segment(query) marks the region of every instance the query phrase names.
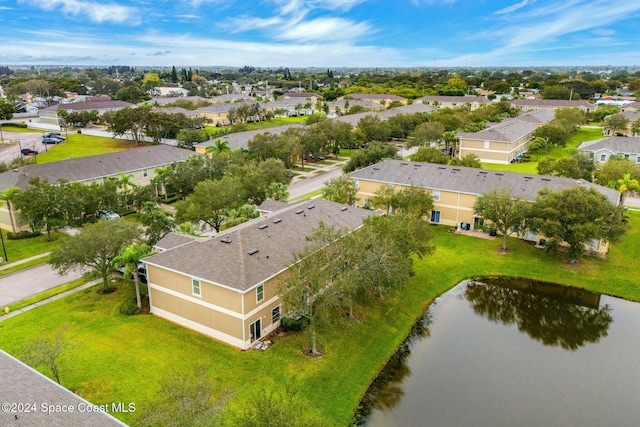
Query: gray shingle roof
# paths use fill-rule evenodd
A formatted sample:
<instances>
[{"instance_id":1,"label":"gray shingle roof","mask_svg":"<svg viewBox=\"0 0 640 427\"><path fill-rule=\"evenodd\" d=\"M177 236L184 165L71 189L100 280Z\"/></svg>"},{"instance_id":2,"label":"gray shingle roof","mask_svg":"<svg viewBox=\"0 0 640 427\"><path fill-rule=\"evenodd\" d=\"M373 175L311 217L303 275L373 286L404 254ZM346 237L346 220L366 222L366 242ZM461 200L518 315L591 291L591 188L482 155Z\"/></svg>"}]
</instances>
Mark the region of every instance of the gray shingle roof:
<instances>
[{"instance_id":1,"label":"gray shingle roof","mask_svg":"<svg viewBox=\"0 0 640 427\"><path fill-rule=\"evenodd\" d=\"M278 135L290 128L295 127L300 127L303 125L297 124L287 124L266 128L234 133L222 136L213 140L206 141L195 145L197 147L206 147L215 145L215 140L219 139L227 142L231 150L235 150L239 148L247 149L249 141L259 134L264 134L269 133Z\"/></svg>"},{"instance_id":2,"label":"gray shingle roof","mask_svg":"<svg viewBox=\"0 0 640 427\"><path fill-rule=\"evenodd\" d=\"M105 412L84 410L88 408L93 409L94 405L56 383L0 349L0 402L21 404L32 403L36 405L35 410L15 412L0 410L0 426L40 426L63 427L73 426L100 427L122 427L127 425ZM58 412L44 410L50 406L41 407L43 403L47 405L63 405L73 408L73 412Z\"/></svg>"},{"instance_id":3,"label":"gray shingle roof","mask_svg":"<svg viewBox=\"0 0 640 427\"><path fill-rule=\"evenodd\" d=\"M221 232L216 236L208 239L196 241L143 259L145 263L181 272L187 275L243 292L248 290L288 268L293 262L293 251L302 251L307 243L306 238L321 220L327 224L334 224L338 227L353 230L361 226L363 219L376 213L369 210L346 206L319 199L289 205L284 209ZM248 255L251 250L259 250L252 255ZM230 243L222 242L228 238Z\"/></svg>"},{"instance_id":4,"label":"gray shingle roof","mask_svg":"<svg viewBox=\"0 0 640 427\"><path fill-rule=\"evenodd\" d=\"M123 101L115 100L111 100L107 101L100 101L80 102L65 104L59 104L42 109L45 111L56 111L60 110L75 111L87 111L109 109L119 109L136 107L136 105Z\"/></svg>"},{"instance_id":5,"label":"gray shingle roof","mask_svg":"<svg viewBox=\"0 0 640 427\"><path fill-rule=\"evenodd\" d=\"M349 174L350 178L407 186L413 185L430 189L457 192L478 195L495 188L504 187L511 189L514 195L518 195L529 201L534 201L538 192L545 187L555 191L559 191L578 185L595 188L609 199L612 203L617 204L619 199L618 191L588 182L569 178L486 170L456 166L448 166L437 164L412 162L397 160L390 160L361 169Z\"/></svg>"},{"instance_id":6,"label":"gray shingle roof","mask_svg":"<svg viewBox=\"0 0 640 427\"><path fill-rule=\"evenodd\" d=\"M625 111L618 114L624 117L632 122L634 122L640 119L640 111Z\"/></svg>"},{"instance_id":7,"label":"gray shingle roof","mask_svg":"<svg viewBox=\"0 0 640 427\"><path fill-rule=\"evenodd\" d=\"M620 137L616 136L597 140L584 142L577 147L578 150L592 152L596 152L602 150L607 150L614 153L633 154L640 154L640 138L636 137Z\"/></svg>"},{"instance_id":8,"label":"gray shingle roof","mask_svg":"<svg viewBox=\"0 0 640 427\"><path fill-rule=\"evenodd\" d=\"M147 104L152 105L158 104L159 105L164 105L176 102L177 101L190 101L196 103L201 101L212 102L213 99L206 98L199 96L181 96L177 97L158 97L154 98L147 102Z\"/></svg>"},{"instance_id":9,"label":"gray shingle roof","mask_svg":"<svg viewBox=\"0 0 640 427\"><path fill-rule=\"evenodd\" d=\"M458 133L458 137L462 139L483 140L509 142L515 141L531 133L537 129L536 124L531 123L515 118L515 119L504 121L482 131L470 133L460 132Z\"/></svg>"},{"instance_id":10,"label":"gray shingle roof","mask_svg":"<svg viewBox=\"0 0 640 427\"><path fill-rule=\"evenodd\" d=\"M0 173L0 190L5 190L12 187L27 188L30 178L39 177L43 179L48 179L50 183L55 183L62 179L72 182L80 182L115 175L121 172L125 173L145 169L150 169L184 161L190 156L196 154L192 151L166 145L153 146L141 147L119 152L87 157L69 159L56 162L28 165L12 170Z\"/></svg>"},{"instance_id":11,"label":"gray shingle roof","mask_svg":"<svg viewBox=\"0 0 640 427\"><path fill-rule=\"evenodd\" d=\"M455 102L461 105L468 102L471 103L475 102L484 104L490 102L486 97L482 96L473 95L459 96L445 96L436 95L432 96L425 96L417 99L416 101L427 102L435 102L433 101L451 103Z\"/></svg>"},{"instance_id":12,"label":"gray shingle roof","mask_svg":"<svg viewBox=\"0 0 640 427\"><path fill-rule=\"evenodd\" d=\"M154 250L165 251L191 242L199 239L199 237L170 232L166 235L158 242L154 246Z\"/></svg>"},{"instance_id":13,"label":"gray shingle roof","mask_svg":"<svg viewBox=\"0 0 640 427\"><path fill-rule=\"evenodd\" d=\"M570 108L582 107L595 108L595 105L586 100L563 100L541 99L515 99L511 101L512 106L538 106L547 107Z\"/></svg>"},{"instance_id":14,"label":"gray shingle roof","mask_svg":"<svg viewBox=\"0 0 640 427\"><path fill-rule=\"evenodd\" d=\"M403 97L397 95L391 94L368 94L350 93L340 98L346 98L368 100L391 100L406 101L407 99Z\"/></svg>"}]
</instances>

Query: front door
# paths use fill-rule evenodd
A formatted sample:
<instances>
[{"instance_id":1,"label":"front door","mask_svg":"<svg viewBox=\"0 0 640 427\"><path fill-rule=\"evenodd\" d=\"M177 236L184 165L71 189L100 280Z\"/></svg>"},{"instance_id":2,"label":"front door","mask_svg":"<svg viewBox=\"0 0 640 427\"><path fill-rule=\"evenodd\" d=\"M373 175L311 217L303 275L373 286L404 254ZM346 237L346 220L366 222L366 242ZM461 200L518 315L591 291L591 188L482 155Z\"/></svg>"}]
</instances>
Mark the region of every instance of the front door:
<instances>
[{"instance_id":1,"label":"front door","mask_svg":"<svg viewBox=\"0 0 640 427\"><path fill-rule=\"evenodd\" d=\"M253 342L261 338L261 319L259 319L250 325L250 332L251 342Z\"/></svg>"}]
</instances>

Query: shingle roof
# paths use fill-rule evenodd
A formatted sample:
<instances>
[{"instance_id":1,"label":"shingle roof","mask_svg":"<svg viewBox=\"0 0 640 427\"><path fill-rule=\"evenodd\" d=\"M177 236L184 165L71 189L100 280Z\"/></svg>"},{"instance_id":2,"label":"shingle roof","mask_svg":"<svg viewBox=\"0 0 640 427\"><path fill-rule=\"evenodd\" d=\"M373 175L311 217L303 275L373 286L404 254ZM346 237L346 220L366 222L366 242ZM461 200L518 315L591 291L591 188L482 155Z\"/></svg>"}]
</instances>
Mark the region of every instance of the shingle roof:
<instances>
[{"instance_id":1,"label":"shingle roof","mask_svg":"<svg viewBox=\"0 0 640 427\"><path fill-rule=\"evenodd\" d=\"M563 100L541 99L515 99L511 101L512 106L536 106L559 107L570 108L583 106L584 107L595 108L595 105L586 100Z\"/></svg>"},{"instance_id":2,"label":"shingle roof","mask_svg":"<svg viewBox=\"0 0 640 427\"><path fill-rule=\"evenodd\" d=\"M284 209L221 232L216 236L205 240L201 240L159 253L143 260L145 263L177 271L196 278L242 292L246 291L283 271L293 264L293 251L302 251L307 243L306 238L321 221L342 228L353 230L361 226L363 219L376 213L369 210L342 205L320 199L289 205ZM248 253L257 250L252 256Z\"/></svg>"},{"instance_id":3,"label":"shingle roof","mask_svg":"<svg viewBox=\"0 0 640 427\"><path fill-rule=\"evenodd\" d=\"M137 107L135 106L137 105L117 100L111 101L100 101L80 102L65 104L59 104L44 108L43 111L56 111L60 110L75 111L87 111L109 109L117 109Z\"/></svg>"},{"instance_id":4,"label":"shingle roof","mask_svg":"<svg viewBox=\"0 0 640 427\"><path fill-rule=\"evenodd\" d=\"M141 147L119 152L87 157L69 159L55 162L28 165L12 170L0 173L0 190L5 190L12 187L27 188L30 178L39 177L43 179L48 179L50 183L55 183L62 179L72 182L80 182L115 175L121 172L126 173L143 169L150 169L184 161L190 156L196 154L192 151L166 145L157 145L155 146Z\"/></svg>"},{"instance_id":5,"label":"shingle roof","mask_svg":"<svg viewBox=\"0 0 640 427\"><path fill-rule=\"evenodd\" d=\"M592 152L596 152L602 150L607 150L614 153L633 154L640 154L640 137L622 137L616 136L597 140L584 142L577 147L578 150Z\"/></svg>"},{"instance_id":6,"label":"shingle roof","mask_svg":"<svg viewBox=\"0 0 640 427\"><path fill-rule=\"evenodd\" d=\"M511 120L504 121L486 129L481 131L471 133L459 132L457 136L461 139L483 140L507 142L513 142L536 130L538 128L535 124L520 120L516 118Z\"/></svg>"},{"instance_id":7,"label":"shingle roof","mask_svg":"<svg viewBox=\"0 0 640 427\"><path fill-rule=\"evenodd\" d=\"M415 103L413 104L400 106L390 109L385 110L377 114L379 118L384 120L396 115L402 114L406 114L427 113L437 110L437 108L425 104Z\"/></svg>"},{"instance_id":8,"label":"shingle roof","mask_svg":"<svg viewBox=\"0 0 640 427\"><path fill-rule=\"evenodd\" d=\"M177 97L158 97L154 98L147 102L150 105L155 105L156 103L159 105L164 105L176 102L177 101L189 101L195 103L202 101L211 102L213 99L206 98L199 96L181 96Z\"/></svg>"},{"instance_id":9,"label":"shingle roof","mask_svg":"<svg viewBox=\"0 0 640 427\"><path fill-rule=\"evenodd\" d=\"M554 191L558 191L578 185L596 189L608 198L612 203L617 204L619 199L619 191L588 182L569 178L495 171L489 171L481 169L456 166L448 166L437 164L412 162L397 160L387 160L387 161L358 170L347 175L352 178L406 186L412 185L427 188L478 195L495 188L504 187L511 189L514 195L518 195L529 201L534 201L539 191L544 188L548 188Z\"/></svg>"},{"instance_id":10,"label":"shingle roof","mask_svg":"<svg viewBox=\"0 0 640 427\"><path fill-rule=\"evenodd\" d=\"M231 150L235 150L239 148L247 149L249 141L259 134L264 134L269 133L278 135L290 128L295 127L300 127L303 125L295 124L287 124L266 128L234 133L215 138L227 142ZM215 145L215 139L194 145L197 147L206 147Z\"/></svg>"},{"instance_id":11,"label":"shingle roof","mask_svg":"<svg viewBox=\"0 0 640 427\"><path fill-rule=\"evenodd\" d=\"M165 251L191 242L200 238L198 237L171 232L166 235L158 242L154 246L154 250Z\"/></svg>"},{"instance_id":12,"label":"shingle roof","mask_svg":"<svg viewBox=\"0 0 640 427\"><path fill-rule=\"evenodd\" d=\"M429 102L434 102L434 101L451 103L455 102L462 105L467 102L472 103L474 102L479 103L488 103L490 102L486 97L482 96L471 95L459 96L445 96L435 95L433 96L425 96L417 99L416 101Z\"/></svg>"},{"instance_id":13,"label":"shingle roof","mask_svg":"<svg viewBox=\"0 0 640 427\"><path fill-rule=\"evenodd\" d=\"M636 102L638 101L623 105L621 108L625 110L628 109L633 109L637 110L640 109L640 102Z\"/></svg>"},{"instance_id":14,"label":"shingle roof","mask_svg":"<svg viewBox=\"0 0 640 427\"><path fill-rule=\"evenodd\" d=\"M620 113L618 113L618 114L624 117L632 122L634 122L640 119L640 111L624 111Z\"/></svg>"},{"instance_id":15,"label":"shingle roof","mask_svg":"<svg viewBox=\"0 0 640 427\"><path fill-rule=\"evenodd\" d=\"M406 101L407 99L403 97L393 94L368 94L350 93L340 98L346 98L368 100L391 100Z\"/></svg>"},{"instance_id":16,"label":"shingle roof","mask_svg":"<svg viewBox=\"0 0 640 427\"><path fill-rule=\"evenodd\" d=\"M0 402L4 403L29 404L37 405L30 411L0 411L0 426L47 426L58 427L75 426L98 427L121 427L126 425L106 412L93 410L95 406L89 402L46 377L0 349ZM45 410L51 405L62 405L73 408L73 412L51 411ZM46 405L43 409L42 404Z\"/></svg>"},{"instance_id":17,"label":"shingle roof","mask_svg":"<svg viewBox=\"0 0 640 427\"><path fill-rule=\"evenodd\" d=\"M276 211L286 208L288 205L286 202L278 201L271 199L265 199L257 208L258 211L270 213Z\"/></svg>"}]
</instances>

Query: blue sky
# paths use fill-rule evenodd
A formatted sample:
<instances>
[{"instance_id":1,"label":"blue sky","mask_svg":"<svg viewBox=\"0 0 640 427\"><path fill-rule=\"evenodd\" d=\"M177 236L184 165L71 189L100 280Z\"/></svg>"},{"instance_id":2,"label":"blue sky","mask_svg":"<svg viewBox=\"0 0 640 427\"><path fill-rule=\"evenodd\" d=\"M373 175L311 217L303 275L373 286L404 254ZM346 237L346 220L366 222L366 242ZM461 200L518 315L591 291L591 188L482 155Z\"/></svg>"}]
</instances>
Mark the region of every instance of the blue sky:
<instances>
[{"instance_id":1,"label":"blue sky","mask_svg":"<svg viewBox=\"0 0 640 427\"><path fill-rule=\"evenodd\" d=\"M249 65L267 67L381 67L452 66L640 65L640 0L277 0L0 0L0 64L41 64L163 66L238 66Z\"/></svg>"}]
</instances>

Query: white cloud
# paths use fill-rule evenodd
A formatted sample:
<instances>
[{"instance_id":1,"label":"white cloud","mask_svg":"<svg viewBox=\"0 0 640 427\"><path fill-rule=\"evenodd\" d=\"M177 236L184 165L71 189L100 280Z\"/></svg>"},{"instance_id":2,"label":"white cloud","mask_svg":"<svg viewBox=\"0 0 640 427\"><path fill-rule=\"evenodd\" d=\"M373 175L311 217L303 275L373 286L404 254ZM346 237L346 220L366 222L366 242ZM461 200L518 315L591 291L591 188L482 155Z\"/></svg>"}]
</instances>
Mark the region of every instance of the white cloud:
<instances>
[{"instance_id":1,"label":"white cloud","mask_svg":"<svg viewBox=\"0 0 640 427\"><path fill-rule=\"evenodd\" d=\"M513 12L536 2L536 0L522 0L521 2L517 3L494 12L496 14L505 14Z\"/></svg>"},{"instance_id":2,"label":"white cloud","mask_svg":"<svg viewBox=\"0 0 640 427\"><path fill-rule=\"evenodd\" d=\"M319 18L313 20L299 23L285 27L277 36L279 39L290 40L305 41L316 40L321 43L331 40L351 40L359 37L369 32L371 28L367 23L355 23L348 20L337 18Z\"/></svg>"},{"instance_id":3,"label":"white cloud","mask_svg":"<svg viewBox=\"0 0 640 427\"><path fill-rule=\"evenodd\" d=\"M139 20L136 14L136 9L131 7L114 4L102 4L93 2L78 0L27 0L29 4L33 5L47 11L59 9L64 13L68 15L77 15L88 18L91 21L98 23L108 22L121 23L138 24Z\"/></svg>"},{"instance_id":4,"label":"white cloud","mask_svg":"<svg viewBox=\"0 0 640 427\"><path fill-rule=\"evenodd\" d=\"M616 34L616 32L614 29L606 28L596 28L592 30L592 33L599 36L611 36Z\"/></svg>"}]
</instances>

